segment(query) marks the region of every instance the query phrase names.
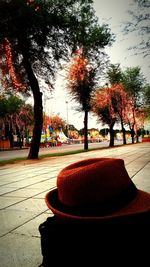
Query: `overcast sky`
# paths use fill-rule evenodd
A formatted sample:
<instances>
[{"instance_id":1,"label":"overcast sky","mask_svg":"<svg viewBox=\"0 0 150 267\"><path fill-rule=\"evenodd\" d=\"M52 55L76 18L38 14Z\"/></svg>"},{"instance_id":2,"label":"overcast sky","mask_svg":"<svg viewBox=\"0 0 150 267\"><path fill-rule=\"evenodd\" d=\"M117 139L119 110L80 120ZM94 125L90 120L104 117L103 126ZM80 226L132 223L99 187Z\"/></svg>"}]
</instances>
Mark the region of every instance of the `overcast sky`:
<instances>
[{"instance_id":1,"label":"overcast sky","mask_svg":"<svg viewBox=\"0 0 150 267\"><path fill-rule=\"evenodd\" d=\"M112 32L116 35L116 39L112 46L106 50L106 51L110 58L111 64L120 63L122 71L123 70L128 67L140 66L142 72L146 78L150 84L149 74L149 70L148 66L150 61L150 57L143 58L143 56L135 55L127 48L138 43L139 37L134 33L129 35L124 36L122 31L123 27L123 23L130 18L127 11L132 8L131 7L132 0L94 0L94 7L96 11L96 14L99 19L100 26L104 22L108 24ZM83 124L84 114L80 114L74 110L74 104L70 100L64 88L65 81L63 77L59 76L57 80L54 92L52 96L53 98L46 101L46 112L50 115L54 114L58 114L67 121L68 116L68 123L74 125L78 129L83 128ZM97 118L90 114L89 119L88 128L96 128L100 129L101 125L97 122ZM68 103L67 105L66 100Z\"/></svg>"}]
</instances>

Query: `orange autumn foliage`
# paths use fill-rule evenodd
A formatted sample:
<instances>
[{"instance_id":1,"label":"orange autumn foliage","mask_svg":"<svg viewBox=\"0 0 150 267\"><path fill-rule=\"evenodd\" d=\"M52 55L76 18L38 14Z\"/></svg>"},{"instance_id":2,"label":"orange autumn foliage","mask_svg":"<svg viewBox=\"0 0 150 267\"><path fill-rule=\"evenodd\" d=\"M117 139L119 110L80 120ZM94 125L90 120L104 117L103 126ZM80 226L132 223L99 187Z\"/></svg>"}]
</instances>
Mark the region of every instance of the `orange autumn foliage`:
<instances>
[{"instance_id":1,"label":"orange autumn foliage","mask_svg":"<svg viewBox=\"0 0 150 267\"><path fill-rule=\"evenodd\" d=\"M48 126L53 126L51 127L55 130L62 128L66 127L65 126L65 122L62 118L57 115L53 116L50 116L44 115L44 120L43 124L44 128L48 128Z\"/></svg>"},{"instance_id":2,"label":"orange autumn foliage","mask_svg":"<svg viewBox=\"0 0 150 267\"><path fill-rule=\"evenodd\" d=\"M12 52L11 45L8 39L6 37L3 43L3 47L5 55L6 63L6 72L8 72L12 81L12 83L15 89L19 90L17 91L21 90L21 91L26 89L26 86L21 83L18 78L15 72L14 66L13 65Z\"/></svg>"},{"instance_id":3,"label":"orange autumn foliage","mask_svg":"<svg viewBox=\"0 0 150 267\"><path fill-rule=\"evenodd\" d=\"M87 71L88 61L86 58L84 58L83 54L82 49L78 49L76 52L71 64L69 75L69 80L73 82L74 81L79 80L83 81L85 77Z\"/></svg>"},{"instance_id":4,"label":"orange autumn foliage","mask_svg":"<svg viewBox=\"0 0 150 267\"><path fill-rule=\"evenodd\" d=\"M142 127L143 127L145 116L146 116L145 111L141 111L140 108L136 108L134 98L133 98L125 91L124 87L120 84L115 84L110 87L104 88L98 90L93 101L93 109L94 113L98 114L103 119L101 120L112 121L112 119L114 119L121 120L132 129L133 127L135 132L141 128ZM106 113L103 112L105 111Z\"/></svg>"}]
</instances>

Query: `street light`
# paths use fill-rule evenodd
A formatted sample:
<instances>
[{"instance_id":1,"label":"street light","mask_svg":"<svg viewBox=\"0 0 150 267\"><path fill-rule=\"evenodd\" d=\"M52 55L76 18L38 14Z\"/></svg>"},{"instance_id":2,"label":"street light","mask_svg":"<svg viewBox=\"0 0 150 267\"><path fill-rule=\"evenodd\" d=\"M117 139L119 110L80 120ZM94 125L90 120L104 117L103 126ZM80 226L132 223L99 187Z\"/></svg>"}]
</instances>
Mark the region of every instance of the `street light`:
<instances>
[{"instance_id":1,"label":"street light","mask_svg":"<svg viewBox=\"0 0 150 267\"><path fill-rule=\"evenodd\" d=\"M53 97L51 96L46 95L45 91L43 91L43 118L44 124L45 122L47 109L47 103L46 102L51 99L53 99ZM45 124L44 126L45 141L46 143L47 141L47 125Z\"/></svg>"}]
</instances>

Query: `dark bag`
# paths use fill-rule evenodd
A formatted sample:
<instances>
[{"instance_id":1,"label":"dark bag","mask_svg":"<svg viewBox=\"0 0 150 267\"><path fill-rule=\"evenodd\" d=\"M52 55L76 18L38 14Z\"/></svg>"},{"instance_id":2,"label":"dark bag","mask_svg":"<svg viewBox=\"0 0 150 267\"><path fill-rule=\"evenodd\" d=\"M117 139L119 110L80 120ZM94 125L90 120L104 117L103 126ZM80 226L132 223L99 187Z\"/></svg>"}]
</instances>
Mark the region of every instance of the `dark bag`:
<instances>
[{"instance_id":1,"label":"dark bag","mask_svg":"<svg viewBox=\"0 0 150 267\"><path fill-rule=\"evenodd\" d=\"M49 217L46 221L39 226L39 229L41 237L41 251L43 256L43 260L42 267L48 267L53 266L52 262L54 259L55 265L60 264L66 266L85 266L91 264L90 266L100 266L96 263L100 261L105 261L105 264L110 264L110 258L111 260L111 266L113 262L114 264L119 263L119 257L123 257L125 261L137 257L137 254L142 256L142 249L144 252L144 261L146 258L146 251L148 247L146 246L145 239L149 239L149 224L142 224L141 221L139 225L125 222L119 222L119 220L109 223L97 221L96 222L76 221L67 221L59 219L55 216Z\"/></svg>"}]
</instances>

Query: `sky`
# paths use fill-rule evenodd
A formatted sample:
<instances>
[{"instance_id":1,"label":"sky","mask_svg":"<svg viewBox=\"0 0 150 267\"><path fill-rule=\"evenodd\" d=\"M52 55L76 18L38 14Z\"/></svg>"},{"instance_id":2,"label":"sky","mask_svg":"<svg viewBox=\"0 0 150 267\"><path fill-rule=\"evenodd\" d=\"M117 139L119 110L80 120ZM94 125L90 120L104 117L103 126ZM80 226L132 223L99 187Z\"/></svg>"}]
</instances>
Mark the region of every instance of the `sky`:
<instances>
[{"instance_id":1,"label":"sky","mask_svg":"<svg viewBox=\"0 0 150 267\"><path fill-rule=\"evenodd\" d=\"M111 30L111 32L115 34L116 39L112 46L105 50L109 56L111 64L119 63L122 70L128 67L134 67L139 66L141 67L141 71L147 80L148 83L150 83L149 72L150 69L148 67L150 60L150 56L144 58L138 55L134 55L128 48L133 45L137 45L139 38L135 33L128 35L123 35L122 28L123 30L123 22L127 21L130 17L127 11L131 8L132 0L98 0L94 0L94 7L96 12L96 16L98 17L100 25L107 23ZM70 98L65 88L65 78L58 73L58 77L56 81L55 88L53 94L49 94L47 98L45 96L45 102L44 109L48 115L53 115L57 114L64 119L67 123L72 124L79 130L83 127L84 114L76 111L77 104L73 103ZM91 113L89 113L88 128L95 128L99 129L103 126L98 122L96 117Z\"/></svg>"}]
</instances>

